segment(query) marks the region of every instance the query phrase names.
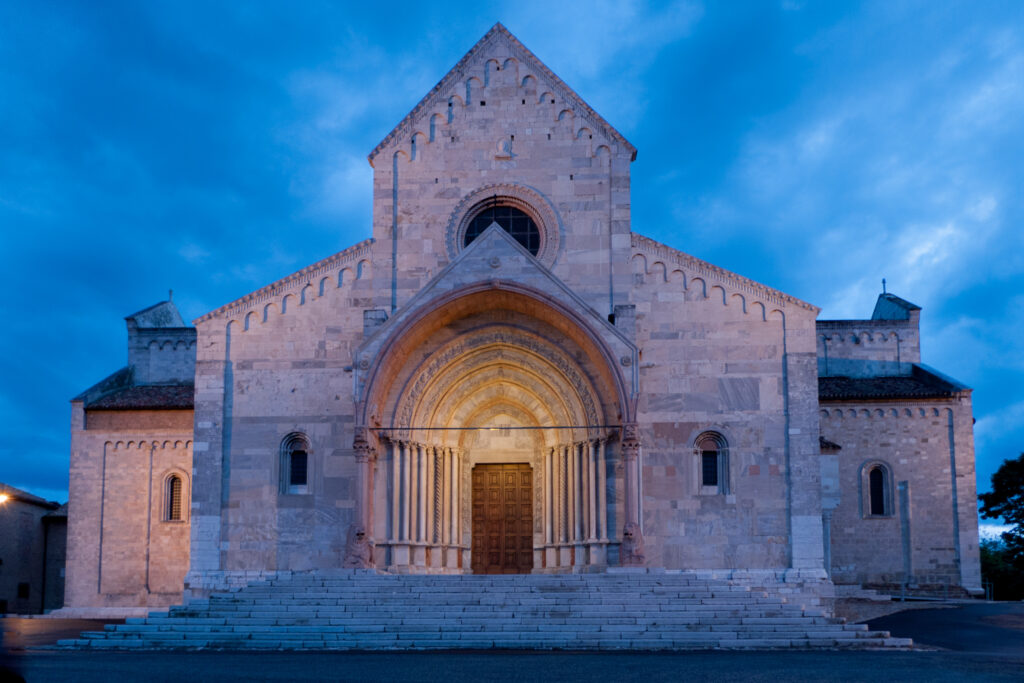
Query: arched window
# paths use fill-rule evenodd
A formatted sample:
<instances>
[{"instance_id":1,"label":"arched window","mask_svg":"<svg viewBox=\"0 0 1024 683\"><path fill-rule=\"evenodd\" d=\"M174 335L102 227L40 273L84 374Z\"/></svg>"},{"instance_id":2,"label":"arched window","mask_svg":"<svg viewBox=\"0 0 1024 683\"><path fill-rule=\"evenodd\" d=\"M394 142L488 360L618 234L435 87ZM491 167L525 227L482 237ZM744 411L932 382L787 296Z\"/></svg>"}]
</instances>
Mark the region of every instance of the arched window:
<instances>
[{"instance_id":1,"label":"arched window","mask_svg":"<svg viewBox=\"0 0 1024 683\"><path fill-rule=\"evenodd\" d=\"M891 517L894 513L892 486L892 474L888 466L883 463L876 462L866 464L862 469L862 509L865 517Z\"/></svg>"},{"instance_id":2,"label":"arched window","mask_svg":"<svg viewBox=\"0 0 1024 683\"><path fill-rule=\"evenodd\" d=\"M860 504L861 514L865 517L892 517L895 513L893 502L893 477L892 470L886 463L875 461L864 463L860 469Z\"/></svg>"},{"instance_id":3,"label":"arched window","mask_svg":"<svg viewBox=\"0 0 1024 683\"><path fill-rule=\"evenodd\" d=\"M716 432L705 432L696 439L695 446L695 453L697 457L697 463L699 490L701 494L726 494L730 493L729 480L728 446L724 437Z\"/></svg>"},{"instance_id":4,"label":"arched window","mask_svg":"<svg viewBox=\"0 0 1024 683\"><path fill-rule=\"evenodd\" d=\"M164 511L164 521L184 521L183 497L184 495L182 478L175 474L168 477L165 482Z\"/></svg>"},{"instance_id":5,"label":"arched window","mask_svg":"<svg viewBox=\"0 0 1024 683\"><path fill-rule=\"evenodd\" d=\"M467 246L471 243L492 224L496 222L518 242L532 254L536 257L540 248L540 232L533 219L527 214L516 207L504 205L492 205L486 207L472 218L466 230L463 246Z\"/></svg>"},{"instance_id":6,"label":"arched window","mask_svg":"<svg viewBox=\"0 0 1024 683\"><path fill-rule=\"evenodd\" d=\"M293 433L286 437L282 443L281 454L281 481L283 493L302 494L309 492L310 480L309 456L311 451L307 437L303 434Z\"/></svg>"}]
</instances>

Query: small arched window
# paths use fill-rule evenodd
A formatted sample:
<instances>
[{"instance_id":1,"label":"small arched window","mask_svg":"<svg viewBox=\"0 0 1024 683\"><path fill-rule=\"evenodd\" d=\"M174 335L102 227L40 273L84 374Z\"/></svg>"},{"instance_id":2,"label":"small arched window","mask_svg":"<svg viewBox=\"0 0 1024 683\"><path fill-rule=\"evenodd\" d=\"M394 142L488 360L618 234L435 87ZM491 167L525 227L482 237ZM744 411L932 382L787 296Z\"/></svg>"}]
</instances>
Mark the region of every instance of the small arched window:
<instances>
[{"instance_id":1,"label":"small arched window","mask_svg":"<svg viewBox=\"0 0 1024 683\"><path fill-rule=\"evenodd\" d=\"M164 521L184 521L183 498L184 494L183 489L183 481L181 477L177 475L171 475L166 479L165 488L165 500Z\"/></svg>"},{"instance_id":2,"label":"small arched window","mask_svg":"<svg viewBox=\"0 0 1024 683\"><path fill-rule=\"evenodd\" d=\"M283 493L300 494L308 493L310 484L310 477L309 458L311 451L307 437L303 434L295 433L286 437L282 443L281 454L281 479Z\"/></svg>"},{"instance_id":3,"label":"small arched window","mask_svg":"<svg viewBox=\"0 0 1024 683\"><path fill-rule=\"evenodd\" d=\"M726 494L730 493L729 486L728 446L724 437L716 432L705 432L698 437L695 443L695 453L697 457L697 465L700 494Z\"/></svg>"},{"instance_id":4,"label":"small arched window","mask_svg":"<svg viewBox=\"0 0 1024 683\"><path fill-rule=\"evenodd\" d=\"M863 513L865 517L889 517L894 514L893 505L892 478L891 472L886 464L876 462L867 464L862 470L862 499Z\"/></svg>"}]
</instances>

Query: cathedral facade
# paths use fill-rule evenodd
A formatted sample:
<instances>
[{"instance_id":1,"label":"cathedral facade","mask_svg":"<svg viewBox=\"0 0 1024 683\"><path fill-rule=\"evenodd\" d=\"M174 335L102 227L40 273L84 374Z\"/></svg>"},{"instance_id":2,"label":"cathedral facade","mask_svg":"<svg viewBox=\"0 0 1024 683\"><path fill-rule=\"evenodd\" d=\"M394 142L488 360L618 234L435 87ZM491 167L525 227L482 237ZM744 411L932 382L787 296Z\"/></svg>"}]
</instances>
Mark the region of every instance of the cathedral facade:
<instances>
[{"instance_id":1,"label":"cathedral facade","mask_svg":"<svg viewBox=\"0 0 1024 683\"><path fill-rule=\"evenodd\" d=\"M835 582L919 589L980 591L970 389L920 364L919 308L883 293L870 320L817 321L819 308L633 232L630 217L630 168L635 148L504 28L497 24L368 156L374 173L372 237L184 325L171 300L129 317L129 365L73 400L67 606L73 607L163 606L272 575L349 567L396 573L509 573L698 570L737 575L747 572L819 587Z\"/></svg>"}]
</instances>

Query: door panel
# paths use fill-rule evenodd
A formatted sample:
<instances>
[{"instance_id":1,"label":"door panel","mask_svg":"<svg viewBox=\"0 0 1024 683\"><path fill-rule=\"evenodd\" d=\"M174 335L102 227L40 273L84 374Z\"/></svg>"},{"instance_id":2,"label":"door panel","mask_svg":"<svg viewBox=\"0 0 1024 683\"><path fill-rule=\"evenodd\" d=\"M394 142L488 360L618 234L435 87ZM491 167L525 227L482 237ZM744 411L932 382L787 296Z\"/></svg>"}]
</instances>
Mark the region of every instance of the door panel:
<instances>
[{"instance_id":1,"label":"door panel","mask_svg":"<svg viewBox=\"0 0 1024 683\"><path fill-rule=\"evenodd\" d=\"M472 573L490 574L529 573L533 566L532 469L526 464L475 465L472 472Z\"/></svg>"}]
</instances>

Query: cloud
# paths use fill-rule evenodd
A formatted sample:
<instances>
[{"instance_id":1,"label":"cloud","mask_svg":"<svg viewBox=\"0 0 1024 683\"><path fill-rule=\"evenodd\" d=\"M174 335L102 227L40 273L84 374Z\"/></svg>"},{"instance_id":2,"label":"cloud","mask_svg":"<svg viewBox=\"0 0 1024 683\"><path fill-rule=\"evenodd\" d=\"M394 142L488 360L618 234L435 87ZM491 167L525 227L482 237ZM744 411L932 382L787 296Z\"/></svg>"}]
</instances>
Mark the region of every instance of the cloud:
<instances>
[{"instance_id":1,"label":"cloud","mask_svg":"<svg viewBox=\"0 0 1024 683\"><path fill-rule=\"evenodd\" d=\"M210 256L210 252L199 245L195 243L189 242L184 245L178 250L178 254L189 263L200 264L208 260Z\"/></svg>"},{"instance_id":2,"label":"cloud","mask_svg":"<svg viewBox=\"0 0 1024 683\"><path fill-rule=\"evenodd\" d=\"M573 3L516 3L508 6L508 27L554 71L619 129L630 129L640 121L646 110L648 88L661 86L648 70L657 59L661 50L690 36L704 13L702 5L695 2L672 2L660 8L653 8L646 3L599 0L589 3L585 11Z\"/></svg>"}]
</instances>

